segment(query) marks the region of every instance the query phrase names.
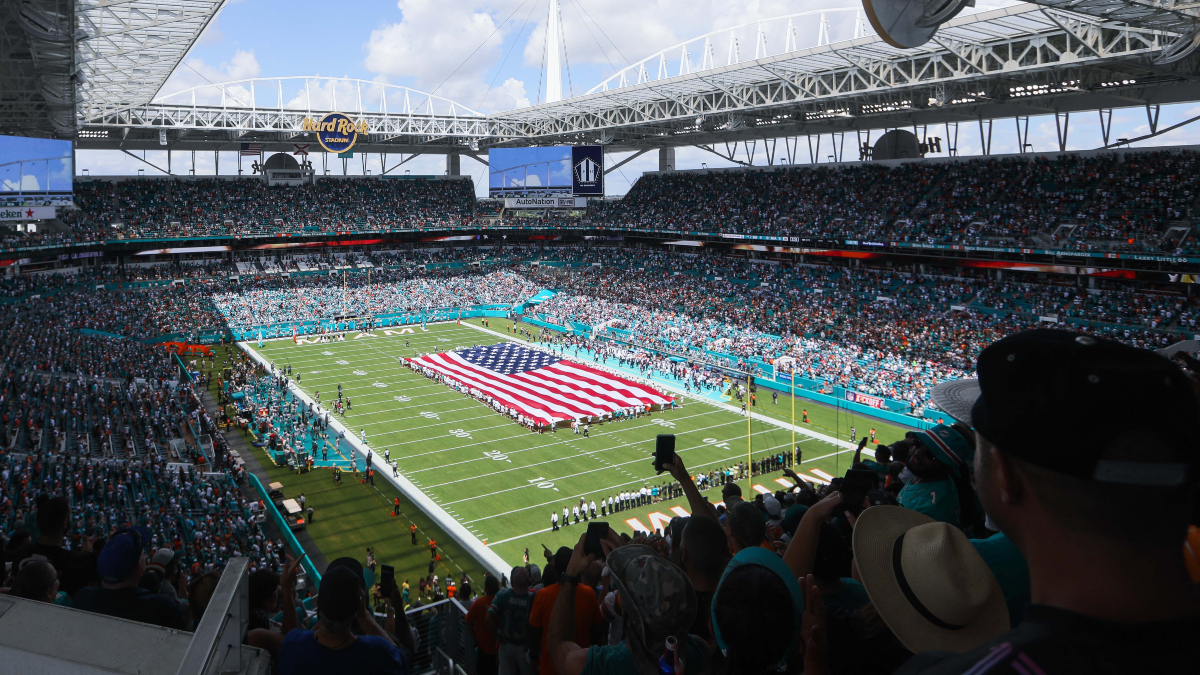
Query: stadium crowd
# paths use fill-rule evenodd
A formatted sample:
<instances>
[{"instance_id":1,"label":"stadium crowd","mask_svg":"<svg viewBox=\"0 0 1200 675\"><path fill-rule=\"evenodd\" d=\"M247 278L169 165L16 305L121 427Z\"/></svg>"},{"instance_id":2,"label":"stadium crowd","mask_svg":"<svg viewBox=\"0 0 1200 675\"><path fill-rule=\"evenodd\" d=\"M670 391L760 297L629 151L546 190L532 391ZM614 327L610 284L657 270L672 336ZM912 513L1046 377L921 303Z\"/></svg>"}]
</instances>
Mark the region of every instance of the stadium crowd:
<instances>
[{"instance_id":1,"label":"stadium crowd","mask_svg":"<svg viewBox=\"0 0 1200 675\"><path fill-rule=\"evenodd\" d=\"M594 200L584 218L503 216L495 200L476 201L470 180L354 178L327 179L301 187L268 187L263 179L149 179L77 182L75 189L76 209L64 210L61 218L68 232L5 233L0 245L12 247L126 239L293 235L326 232L382 232L497 224L548 227L560 225L647 228L662 230L937 244L1012 246L1090 251L1152 252L1173 255L1198 255L1200 242L1192 225L1198 214L1197 154L1190 150L1157 150L1080 156L987 158L938 162L909 162L892 168L872 163L834 166L761 168L646 174L619 200Z\"/></svg>"},{"instance_id":2,"label":"stadium crowd","mask_svg":"<svg viewBox=\"0 0 1200 675\"><path fill-rule=\"evenodd\" d=\"M1195 172L1197 153L1187 150L1096 155L1087 157L975 159L951 162L912 162L893 167L870 164L832 167L729 170L643 175L621 200L597 204L587 220L608 225L699 232L719 232L937 244L997 245L1080 250L1138 251L1190 255L1200 251L1196 238L1167 237L1170 225L1190 228L1200 193Z\"/></svg>"},{"instance_id":3,"label":"stadium crowd","mask_svg":"<svg viewBox=\"0 0 1200 675\"><path fill-rule=\"evenodd\" d=\"M77 353L107 336L186 336L202 332L250 331L257 326L307 323L302 335L339 316L429 316L430 310L489 305L503 309L520 306L545 288L557 291L526 310L526 314L562 328L582 327L590 336L558 336L555 343L648 374L665 375L697 391L709 391L722 383L714 366L730 367L762 378L795 370L799 386L826 391L841 387L905 403L907 413L923 409L936 383L966 375L982 346L1013 332L1051 321L1146 348L1161 348L1196 334L1197 300L1178 292L1133 287L1119 280L1092 280L1088 286L1037 281L1010 272L1000 281L980 273L896 266L885 268L822 265L670 252L656 249L567 246L540 250L515 247L375 252L328 259L345 269L335 277L325 273L269 274L263 268L290 265L316 266L322 256L257 263L231 261L128 269L146 282L130 284L114 268L90 267L72 285L70 276L17 277L1 287L19 310L2 321L14 321L14 357L36 360L37 354ZM142 345L113 339L106 362L111 372ZM42 335L39 323L49 316L89 336L70 331ZM183 268L214 271L214 275L172 276ZM580 262L584 267L555 267Z\"/></svg>"},{"instance_id":4,"label":"stadium crowd","mask_svg":"<svg viewBox=\"0 0 1200 675\"><path fill-rule=\"evenodd\" d=\"M0 589L19 596L188 631L198 624L225 563L231 557L248 556L255 571L278 569L283 562L282 545L260 528L261 506L245 489L245 473L203 407L191 382L181 378L180 363L164 348L121 337L79 331L82 316L108 308L110 318L128 312L120 327L140 326L136 298L116 308L98 300L88 305L76 278L45 277L34 284L30 280L14 281L9 290L67 291L14 298L0 322L0 544L4 565ZM169 295L158 295L165 304L175 302Z\"/></svg>"},{"instance_id":5,"label":"stadium crowd","mask_svg":"<svg viewBox=\"0 0 1200 675\"><path fill-rule=\"evenodd\" d=\"M476 672L556 674L658 672L753 674L1073 673L1187 672L1193 659L1187 637L1200 628L1200 569L1195 491L1200 472L1200 446L1187 430L1200 413L1200 361L1185 356L1175 363L1153 353L1070 331L1040 329L1013 334L988 346L977 359L978 379L946 383L933 393L955 422L909 435L863 459L864 438L846 475L818 487L805 482L782 456L766 458L754 469L781 471L795 487L745 500L736 482L723 484L721 506L714 508L678 455L661 467L674 481L667 496L686 495L691 512L652 532L620 533L601 518L655 502L649 487L604 500L604 516L586 499L564 512L564 527L592 517L575 546L544 551L545 564L516 565L502 582L489 581L466 615L476 637ZM1138 510L1110 497L1114 489L1139 500Z\"/></svg>"}]
</instances>

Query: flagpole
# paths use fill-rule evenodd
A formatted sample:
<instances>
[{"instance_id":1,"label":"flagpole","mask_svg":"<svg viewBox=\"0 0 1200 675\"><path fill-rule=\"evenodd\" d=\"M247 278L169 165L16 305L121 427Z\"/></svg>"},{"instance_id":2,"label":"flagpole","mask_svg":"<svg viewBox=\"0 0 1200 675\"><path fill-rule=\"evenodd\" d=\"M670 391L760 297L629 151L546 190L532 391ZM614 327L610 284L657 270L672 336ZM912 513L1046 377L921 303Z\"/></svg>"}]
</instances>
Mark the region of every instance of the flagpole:
<instances>
[{"instance_id":1,"label":"flagpole","mask_svg":"<svg viewBox=\"0 0 1200 675\"><path fill-rule=\"evenodd\" d=\"M753 491L752 459L751 440L751 409L749 405L746 406L747 426L747 453L748 457L747 472L748 483L746 496L749 497ZM749 375L747 377L747 384L746 403L749 403L750 396Z\"/></svg>"},{"instance_id":2,"label":"flagpole","mask_svg":"<svg viewBox=\"0 0 1200 675\"><path fill-rule=\"evenodd\" d=\"M795 384L794 380L795 376L794 365L794 361L791 370L791 414L792 436L792 449L793 467L796 463L795 451L796 449L795 434Z\"/></svg>"}]
</instances>

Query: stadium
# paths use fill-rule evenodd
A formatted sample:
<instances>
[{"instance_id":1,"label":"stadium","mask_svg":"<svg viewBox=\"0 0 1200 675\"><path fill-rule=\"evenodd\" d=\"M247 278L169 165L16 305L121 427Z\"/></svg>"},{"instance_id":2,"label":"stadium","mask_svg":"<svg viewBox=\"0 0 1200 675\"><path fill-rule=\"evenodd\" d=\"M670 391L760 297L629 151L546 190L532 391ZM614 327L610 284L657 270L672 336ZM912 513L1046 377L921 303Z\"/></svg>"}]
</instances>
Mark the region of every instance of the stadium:
<instances>
[{"instance_id":1,"label":"stadium","mask_svg":"<svg viewBox=\"0 0 1200 675\"><path fill-rule=\"evenodd\" d=\"M367 23L336 28L316 2L277 7L222 0L19 0L0 5L0 337L0 673L118 673L765 674L1194 672L1191 644L1200 632L1200 446L1200 144L1191 142L1200 90L1200 13L1192 6L1126 0L940 1L633 3L605 0L348 3ZM343 54L359 39L362 62Z\"/></svg>"}]
</instances>

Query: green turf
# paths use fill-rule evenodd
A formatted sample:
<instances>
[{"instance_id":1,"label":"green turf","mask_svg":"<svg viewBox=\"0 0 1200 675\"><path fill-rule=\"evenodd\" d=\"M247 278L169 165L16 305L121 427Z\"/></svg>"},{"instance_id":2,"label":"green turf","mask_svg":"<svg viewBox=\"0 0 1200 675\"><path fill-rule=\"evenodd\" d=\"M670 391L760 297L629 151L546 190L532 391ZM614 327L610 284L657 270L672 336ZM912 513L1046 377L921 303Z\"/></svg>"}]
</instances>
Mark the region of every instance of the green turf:
<instances>
[{"instance_id":1,"label":"green turf","mask_svg":"<svg viewBox=\"0 0 1200 675\"><path fill-rule=\"evenodd\" d=\"M364 484L345 471L341 486L335 484L331 471L323 470L302 475L274 465L265 452L256 449L256 454L271 480L282 483L285 495L294 498L303 492L307 505L314 508L314 518L306 528L328 561L347 555L365 562L367 547L373 547L377 563L394 565L397 579L410 581L415 597L418 579L429 575L428 566L431 558L428 546L429 539L435 539L442 560L435 563L435 574L444 579L451 574L457 581L465 571L477 582L483 578L483 567L411 503L402 498L400 516L392 517L393 499L401 493L384 480L376 480L374 486ZM418 528L417 546L411 543L410 527L414 522Z\"/></svg>"},{"instance_id":2,"label":"green turf","mask_svg":"<svg viewBox=\"0 0 1200 675\"><path fill-rule=\"evenodd\" d=\"M467 326L441 324L406 335L366 337L328 344L295 345L289 340L267 342L259 351L278 365L291 365L309 396L320 390L323 403L336 397L338 383L353 403L344 423L357 434L366 428L370 448L381 454L386 447L404 475L506 561L518 564L526 547L535 555L543 544L551 548L575 543L583 529L575 525L550 533L550 513L575 504L581 495L590 500L668 480L654 475L649 459L657 433L671 432L677 435L677 451L693 474L746 460L748 434L754 459L791 448L792 432L718 407L689 396L682 408L625 422L593 425L590 439L573 435L569 429L543 434L532 433L480 403L397 364L397 358L475 344L494 344L506 338L505 321L493 321L494 336ZM361 505L331 513L324 529L320 509L311 535L328 558L365 547L365 542L389 538L390 518L371 519L365 496ZM797 416L807 406L812 430L845 438L854 423L862 435L874 426L881 442L902 438L903 428L797 399ZM817 469L836 476L848 469L852 453L820 440L796 434L805 460L798 473ZM620 513L606 518L619 531L631 532L627 519L636 518L648 528L655 525L651 512L671 518L671 507L686 507L686 500L675 500ZM784 395L775 406L766 390L757 411L786 420L790 417L790 402ZM775 491L780 475L757 476L753 482ZM707 492L711 501L720 501L718 489Z\"/></svg>"}]
</instances>

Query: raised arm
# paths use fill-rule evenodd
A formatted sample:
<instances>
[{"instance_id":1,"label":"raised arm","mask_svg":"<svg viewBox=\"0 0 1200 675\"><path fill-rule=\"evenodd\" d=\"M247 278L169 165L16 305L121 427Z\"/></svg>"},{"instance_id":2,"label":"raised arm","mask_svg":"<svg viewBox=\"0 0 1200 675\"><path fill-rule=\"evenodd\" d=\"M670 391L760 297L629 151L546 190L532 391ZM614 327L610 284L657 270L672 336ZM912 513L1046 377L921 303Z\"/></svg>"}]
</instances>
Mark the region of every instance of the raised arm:
<instances>
[{"instance_id":1,"label":"raised arm","mask_svg":"<svg viewBox=\"0 0 1200 675\"><path fill-rule=\"evenodd\" d=\"M678 453L674 453L671 463L663 465L663 469L668 471L673 478L680 484L688 500L693 516L702 516L711 518L715 520L719 520L715 507L701 495Z\"/></svg>"}]
</instances>

